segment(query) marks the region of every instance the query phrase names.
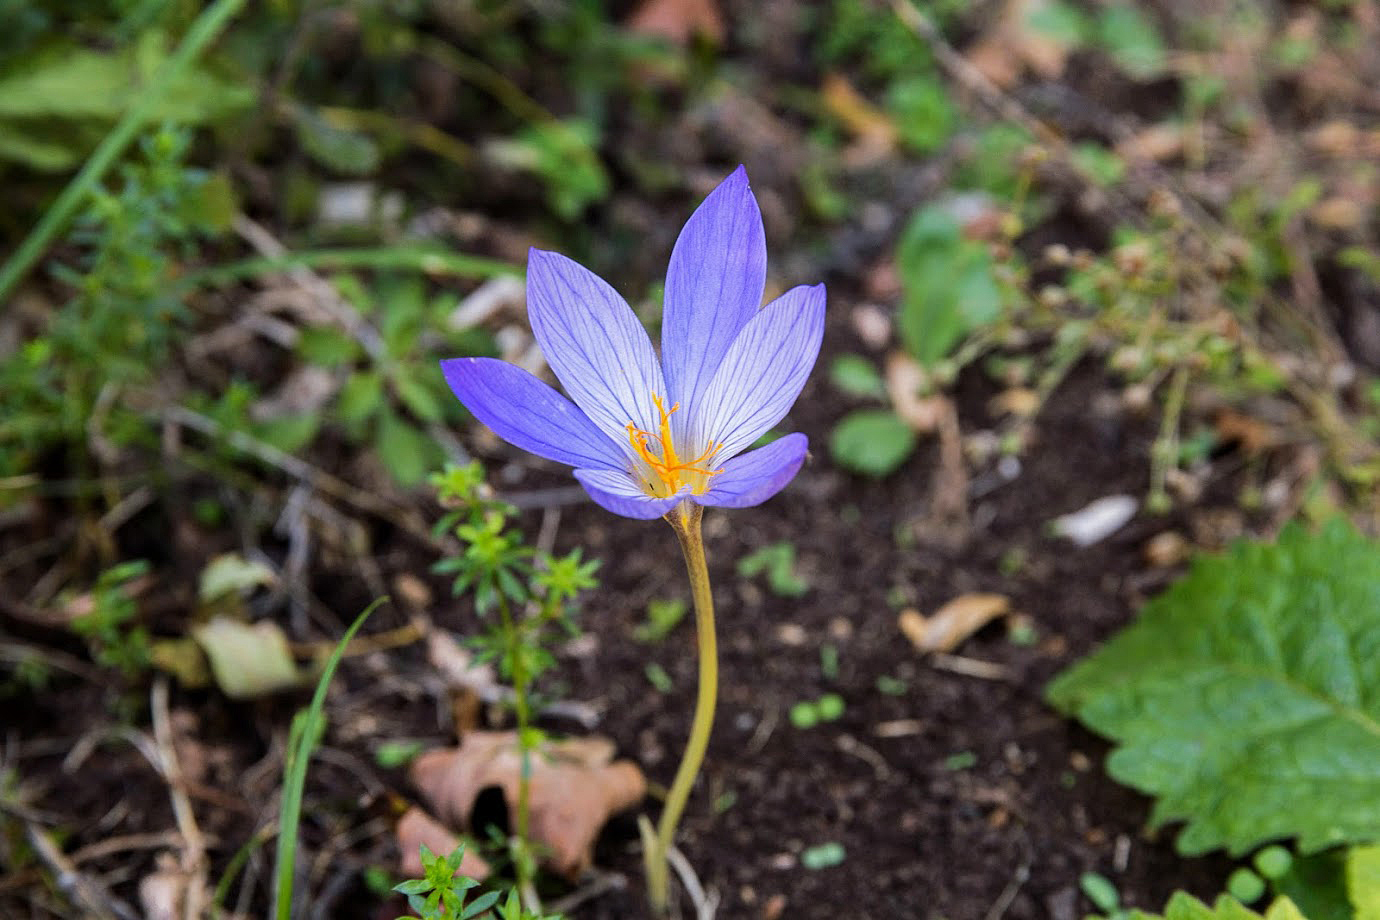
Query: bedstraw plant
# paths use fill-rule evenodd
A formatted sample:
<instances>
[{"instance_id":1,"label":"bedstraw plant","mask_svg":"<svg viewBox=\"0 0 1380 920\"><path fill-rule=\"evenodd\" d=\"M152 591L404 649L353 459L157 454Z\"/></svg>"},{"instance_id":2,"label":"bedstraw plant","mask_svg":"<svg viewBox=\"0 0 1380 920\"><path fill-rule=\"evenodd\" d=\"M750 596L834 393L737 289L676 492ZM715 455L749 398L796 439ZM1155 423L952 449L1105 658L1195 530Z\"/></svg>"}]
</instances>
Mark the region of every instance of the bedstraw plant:
<instances>
[{"instance_id":1,"label":"bedstraw plant","mask_svg":"<svg viewBox=\"0 0 1380 920\"><path fill-rule=\"evenodd\" d=\"M544 738L533 722L535 680L554 665L553 644L579 634L573 618L575 597L582 591L595 587L599 560L585 561L580 547L560 557L527 545L521 533L507 526L515 508L493 496L484 481L484 468L476 462L465 466L453 466L432 479L443 505L451 509L437 525L437 533L452 532L461 542L461 552L438 563L435 570L455 576L454 593L472 593L477 612L490 620L490 629L475 639L479 660L497 662L500 674L513 686L513 707L522 761L515 814L509 846L518 888L530 902L535 902L532 885L538 854L533 852L529 837L531 760Z\"/></svg>"},{"instance_id":2,"label":"bedstraw plant","mask_svg":"<svg viewBox=\"0 0 1380 920\"><path fill-rule=\"evenodd\" d=\"M713 603L701 527L703 507L741 508L757 505L781 491L804 462L808 438L796 432L749 451L789 411L815 362L823 334L825 295L823 285L795 287L764 307L766 257L763 219L741 166L708 196L684 227L672 252L666 280L660 357L632 309L606 282L562 255L533 249L528 256L527 301L534 336L569 398L519 368L491 358L461 358L442 362L443 373L455 394L478 419L513 445L570 466L593 501L611 512L634 519L665 518L677 536L687 565L696 615L700 673L696 707L687 748L671 786L655 834L643 824L649 895L654 911L663 916L669 907L667 856L711 733L717 686L717 658Z\"/></svg>"}]
</instances>

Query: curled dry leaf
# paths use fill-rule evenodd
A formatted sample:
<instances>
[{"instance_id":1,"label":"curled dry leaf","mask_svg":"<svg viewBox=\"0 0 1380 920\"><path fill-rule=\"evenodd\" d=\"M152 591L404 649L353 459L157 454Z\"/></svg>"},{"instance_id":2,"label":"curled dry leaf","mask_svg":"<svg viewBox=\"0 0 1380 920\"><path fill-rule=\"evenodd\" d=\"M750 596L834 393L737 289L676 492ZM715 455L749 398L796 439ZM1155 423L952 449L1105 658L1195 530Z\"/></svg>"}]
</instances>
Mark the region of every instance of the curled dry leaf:
<instances>
[{"instance_id":1,"label":"curled dry leaf","mask_svg":"<svg viewBox=\"0 0 1380 920\"><path fill-rule=\"evenodd\" d=\"M646 793L646 782L639 768L629 761L613 761L614 745L606 739L594 737L547 743L532 755L530 786L530 832L534 843L545 853L544 866L571 879L591 864L593 843L609 816L637 804ZM432 750L415 759L411 769L412 779L433 811L444 823L457 828L468 827L479 793L495 787L501 790L510 815L515 814L522 759L515 732L475 732L465 735L459 747Z\"/></svg>"},{"instance_id":2,"label":"curled dry leaf","mask_svg":"<svg viewBox=\"0 0 1380 920\"><path fill-rule=\"evenodd\" d=\"M944 396L922 397L918 395L927 385L927 375L921 366L911 357L900 351L892 351L886 358L884 373L887 394L898 417L920 433L931 433L938 427L944 415L948 402Z\"/></svg>"},{"instance_id":3,"label":"curled dry leaf","mask_svg":"<svg viewBox=\"0 0 1380 920\"><path fill-rule=\"evenodd\" d=\"M1005 595L987 593L974 593L959 596L946 603L929 618L912 609L903 610L898 617L898 627L917 649L923 652L950 652L992 620L1009 612L1011 603Z\"/></svg>"},{"instance_id":4,"label":"curled dry leaf","mask_svg":"<svg viewBox=\"0 0 1380 920\"><path fill-rule=\"evenodd\" d=\"M420 856L420 848L424 843L434 854L450 855L461 842L461 838L420 808L414 806L408 809L397 822L395 832L400 852L400 873L409 878L419 878L425 873ZM480 881L487 878L491 870L489 864L471 847L467 847L456 873Z\"/></svg>"}]
</instances>

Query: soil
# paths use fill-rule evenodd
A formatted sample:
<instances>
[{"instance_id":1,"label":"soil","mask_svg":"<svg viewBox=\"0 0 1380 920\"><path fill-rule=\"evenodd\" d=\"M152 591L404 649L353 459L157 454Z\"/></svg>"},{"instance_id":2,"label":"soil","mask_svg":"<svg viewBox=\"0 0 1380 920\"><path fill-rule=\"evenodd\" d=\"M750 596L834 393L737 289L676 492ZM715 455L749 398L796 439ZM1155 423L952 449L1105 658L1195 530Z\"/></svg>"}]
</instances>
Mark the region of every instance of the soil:
<instances>
[{"instance_id":1,"label":"soil","mask_svg":"<svg viewBox=\"0 0 1380 920\"><path fill-rule=\"evenodd\" d=\"M1174 529L1209 549L1242 529L1232 457L1216 457L1206 494L1189 509L1158 517L1143 513L1111 537L1083 550L1049 532L1049 521L1109 494L1146 495L1155 419L1125 410L1118 383L1091 360L1075 367L1040 412L1017 470L970 464L958 520L946 514L938 445L930 438L897 473L879 482L847 474L829 461L826 442L837 419L860 404L830 387L823 369L842 352L870 353L853 328L852 308L880 298L867 274L886 264L900 221L943 186L942 168L897 158L854 180L862 216L827 232L789 219L805 210L794 175L810 151L800 127L716 102L661 137L633 121L625 145L685 166L699 184L747 160L768 222L773 282L827 282L831 316L819 368L781 429L806 432L816 454L784 493L758 509L706 513L705 526L719 623L721 698L706 764L681 826L679 845L726 918L1075 920L1093 909L1078 889L1082 872L1106 875L1127 905L1158 910L1177 888L1208 897L1220 891L1231 864L1224 856L1185 860L1173 851L1173 828L1147 831L1150 801L1105 775L1106 744L1047 707L1041 694L1052 677L1131 620L1139 604L1178 573L1145 560L1146 540ZM586 635L563 650L546 693L597 712L593 727L644 768L656 793L671 779L689 727L697 666L689 619L659 643L634 638L650 599L688 597L683 565L670 527L620 519L569 496L573 483L562 469L462 431L504 494L532 498L520 521L528 534L554 526L557 553L578 546L604 562L579 618ZM6 616L9 634L73 663L78 676L58 674L41 694L0 697L0 812L63 829L62 851L87 854L80 867L130 904L176 823L167 783L147 758L148 685L92 680L84 644L65 631ZM402 769L378 766L379 744L397 739L454 744L448 698L417 645L346 659L327 703L331 724L308 778L299 891L309 892L313 918L394 918L405 906L370 892L365 870L398 864L391 823L415 794ZM187 786L210 855L213 884L255 838L226 905L250 915L266 916L270 883L273 825L288 727L306 693L243 704L172 684L170 712L201 779ZM422 577L434 597L426 612L437 626L463 636L476 631L474 611L430 571L435 552L387 521L369 523L367 564L340 546L319 546L305 579L321 605L289 630L294 640L334 640L354 614L404 575ZM121 557L153 559L161 597L141 612L156 634L181 635L199 569L217 553L241 549L241 536L189 523L186 500L222 487L181 472L168 485L173 496L137 514L120 532ZM629 293L658 278L690 196L663 204L631 192L592 213L586 237L611 241L577 255ZM625 814L606 826L572 920L646 917L636 823ZM922 656L901 636L896 615L907 606L925 612L970 591L1006 594L1030 630L1011 630L1011 618L994 621L947 658ZM740 578L735 561L778 541L793 544L807 592L793 599L773 594L765 578ZM988 404L1000 388L976 366L952 390L964 434L994 427ZM1105 228L1082 220L1070 201L1055 201L1054 216L1024 241L1031 245L1106 239ZM0 558L70 526L71 507L54 497L30 532L6 531ZM792 704L837 693L847 704L840 720L801 730L788 720ZM37 871L0 878L0 918L31 916L25 887L43 884ZM503 226L474 249L514 259L537 233ZM353 482L371 481L359 457L317 450L314 461ZM382 608L367 627L371 635L409 622L403 603ZM842 846L841 863L806 869L801 854L831 842ZM23 806L7 804L5 772L12 767L24 786ZM6 585L37 577L44 569L34 562L8 568ZM1154 112L1162 102L1142 93L1115 105ZM669 675L673 690L661 693L646 676L653 663ZM790 15L791 3L763 4L762 22ZM288 546L281 534L259 545L281 562ZM421 494L411 497L428 522L440 512ZM837 672L826 675L821 648L837 650ZM575 734L585 728L553 719L545 727ZM573 889L553 883L547 903L557 903ZM270 533L278 507L257 509ZM0 853L27 844L0 836Z\"/></svg>"},{"instance_id":2,"label":"soil","mask_svg":"<svg viewBox=\"0 0 1380 920\"><path fill-rule=\"evenodd\" d=\"M1221 889L1225 859L1183 860L1172 850L1171 833L1147 833L1148 800L1110 780L1100 768L1107 747L1043 704L1042 689L1053 675L1130 619L1138 600L1173 574L1148 568L1141 554L1147 537L1184 522L1143 517L1102 543L1082 550L1048 532L1048 520L1108 494L1144 494L1151 423L1115 410L1115 382L1083 365L1053 394L1017 476L999 485L993 470L975 470L974 483L990 489L970 503L971 530L959 544L926 533L938 448L924 446L901 471L881 483L852 477L816 455L782 496L757 509L705 515L720 634L721 686L716 728L704 770L682 825L680 845L707 888L719 893L721 917L1075 918L1090 909L1076 887L1081 872L1107 875L1130 905L1155 909L1178 887L1208 896ZM595 727L644 767L653 783L668 783L688 730L696 670L692 625L685 621L665 640L647 645L632 636L650 599L688 595L678 549L669 527L614 518L589 504L561 510L556 551L580 545L603 560L602 583L580 614L587 637L562 656L560 697L585 702L601 714ZM360 866L395 864L387 820L413 792L401 771L376 767L370 752L381 740L402 737L448 742L443 707L411 669L425 670L412 649L345 662L331 701L332 730L310 777L303 845L316 861L309 882L326 917L396 917L400 903L376 911L358 879ZM129 697L63 680L31 710L6 713L7 735L25 751L21 774L40 783L34 809L81 816L66 849L174 826L164 783L132 745L109 736L110 709ZM206 784L196 791L203 831L214 839L214 879L275 801L284 728L299 699L232 705L212 693L174 691L172 703L211 763ZM931 610L955 595L976 591L1005 593L1034 628L1034 641L1014 642L999 620L961 646L961 658L993 665L992 674L972 677L919 655L895 625L899 605ZM591 920L645 916L635 825L626 816L609 823L595 861L617 883L570 914ZM778 540L793 543L808 592L793 600L772 595L764 580L738 577L734 560ZM787 422L822 450L833 420L849 407L817 373ZM829 691L842 695L847 708L839 721L799 730L786 717L791 705ZM561 475L505 448L503 478L514 491L562 484ZM964 428L982 427L994 386L974 372L956 390ZM127 893L150 866L127 853L99 862L116 893ZM388 575L424 572L431 560L401 539L382 557ZM846 298L835 298L825 356L859 348L848 327ZM442 603L433 611L438 625L466 635L476 624L466 605ZM347 611L367 597L323 571L316 587ZM800 853L825 843L841 843L846 857L832 868L804 869ZM665 669L675 689L657 693L644 674L649 662ZM820 649L837 649L837 673L824 677ZM399 626L401 617L384 610L373 628ZM896 678L891 695L878 689L878 677ZM534 532L544 514L533 510L524 521Z\"/></svg>"}]
</instances>

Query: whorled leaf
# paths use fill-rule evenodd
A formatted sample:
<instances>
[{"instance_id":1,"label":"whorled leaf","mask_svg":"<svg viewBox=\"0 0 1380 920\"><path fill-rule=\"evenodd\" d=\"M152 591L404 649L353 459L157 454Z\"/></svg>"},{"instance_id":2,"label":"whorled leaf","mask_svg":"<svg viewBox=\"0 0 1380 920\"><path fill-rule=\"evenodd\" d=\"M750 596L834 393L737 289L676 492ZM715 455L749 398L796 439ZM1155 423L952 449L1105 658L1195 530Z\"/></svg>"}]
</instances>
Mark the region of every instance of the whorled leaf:
<instances>
[{"instance_id":1,"label":"whorled leaf","mask_svg":"<svg viewBox=\"0 0 1380 920\"><path fill-rule=\"evenodd\" d=\"M1060 675L1047 690L1050 702L1119 744L1107 763L1112 776L1157 798L1151 823L1187 822L1176 843L1182 854L1197 854L1221 847L1240 855L1269 840L1297 837L1300 851L1308 854L1333 845L1380 840L1380 547L1339 521L1314 534L1296 524L1285 529L1276 544L1241 542L1223 556L1200 558L1189 574L1146 607L1139 620L1096 653Z\"/></svg>"}]
</instances>

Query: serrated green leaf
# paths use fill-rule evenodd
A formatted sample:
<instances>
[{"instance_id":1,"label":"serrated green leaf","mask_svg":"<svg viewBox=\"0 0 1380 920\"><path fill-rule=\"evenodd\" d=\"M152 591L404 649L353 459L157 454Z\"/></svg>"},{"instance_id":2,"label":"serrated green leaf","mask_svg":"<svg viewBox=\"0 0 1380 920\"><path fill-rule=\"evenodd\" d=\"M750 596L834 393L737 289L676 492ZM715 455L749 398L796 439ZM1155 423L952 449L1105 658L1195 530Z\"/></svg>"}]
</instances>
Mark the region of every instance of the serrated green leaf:
<instances>
[{"instance_id":1,"label":"serrated green leaf","mask_svg":"<svg viewBox=\"0 0 1380 920\"><path fill-rule=\"evenodd\" d=\"M1297 837L1301 853L1380 838L1380 547L1338 520L1315 534L1296 524L1286 528L1275 545L1241 541L1223 556L1198 559L1189 574L1145 608L1138 621L1089 658L1065 671L1047 688L1049 702L1119 743L1107 764L1112 776L1157 798L1151 823L1188 822L1176 841L1180 852L1193 855L1221 847L1240 855L1269 840Z\"/></svg>"},{"instance_id":2,"label":"serrated green leaf","mask_svg":"<svg viewBox=\"0 0 1380 920\"><path fill-rule=\"evenodd\" d=\"M830 449L835 460L848 469L876 477L883 477L896 470L913 451L916 443L916 434L912 429L890 412L882 410L864 410L851 413L842 419L830 435Z\"/></svg>"},{"instance_id":3,"label":"serrated green leaf","mask_svg":"<svg viewBox=\"0 0 1380 920\"><path fill-rule=\"evenodd\" d=\"M1264 917L1226 895L1219 897L1212 907L1184 892L1176 892L1171 898L1162 916L1135 910L1130 913L1131 920L1307 920L1288 898L1278 898L1266 912Z\"/></svg>"}]
</instances>

